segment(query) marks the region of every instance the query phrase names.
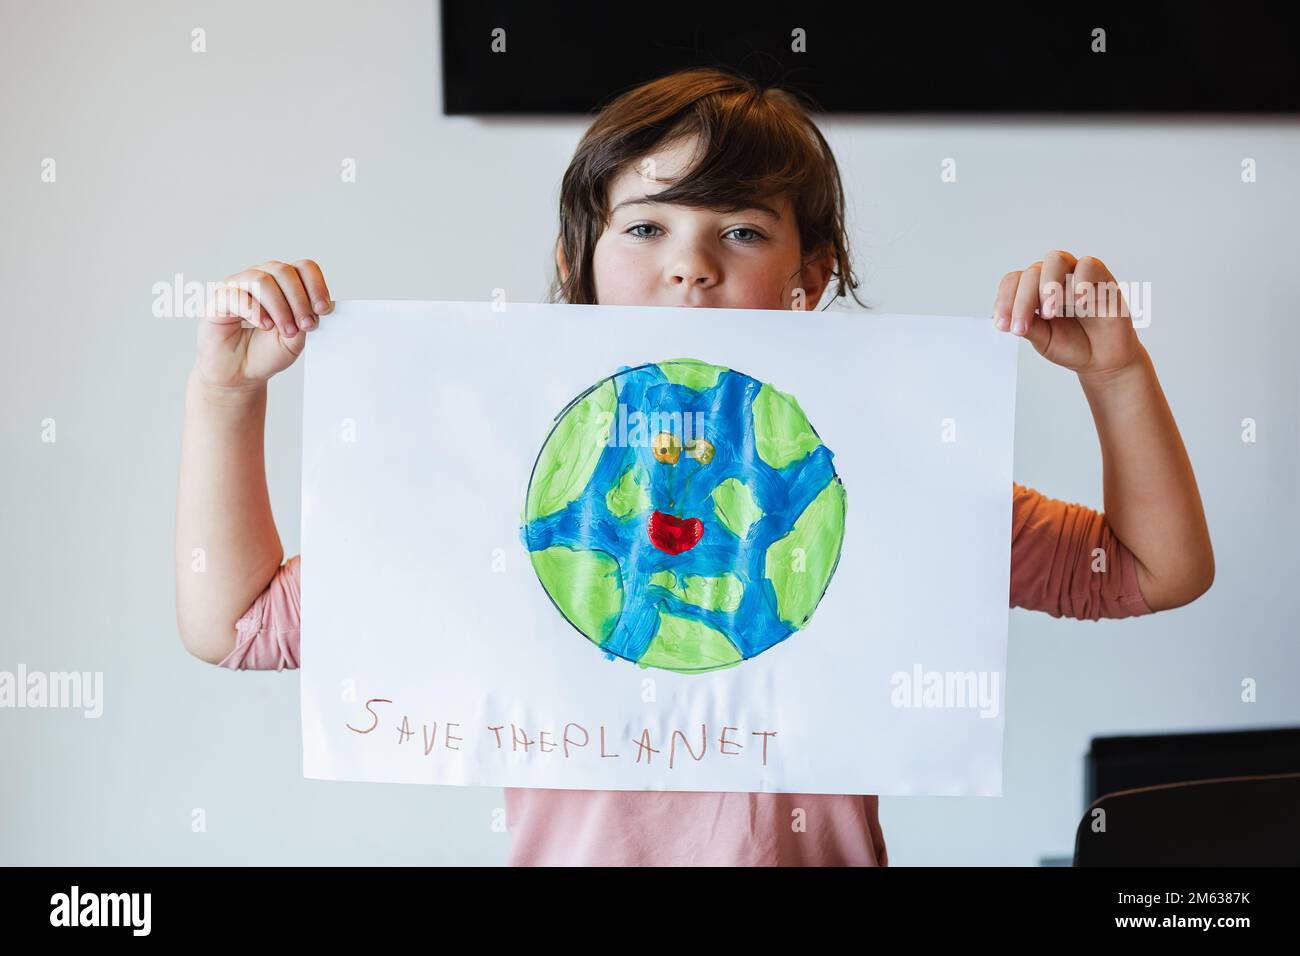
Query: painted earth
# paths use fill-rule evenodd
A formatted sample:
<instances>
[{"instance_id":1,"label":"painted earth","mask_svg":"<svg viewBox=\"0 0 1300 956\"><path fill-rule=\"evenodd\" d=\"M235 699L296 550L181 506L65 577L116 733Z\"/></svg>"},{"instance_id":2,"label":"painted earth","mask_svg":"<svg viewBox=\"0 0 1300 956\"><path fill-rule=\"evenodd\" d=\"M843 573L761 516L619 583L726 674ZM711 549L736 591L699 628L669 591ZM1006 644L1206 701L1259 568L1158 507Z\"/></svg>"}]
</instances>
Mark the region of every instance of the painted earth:
<instances>
[{"instance_id":1,"label":"painted earth","mask_svg":"<svg viewBox=\"0 0 1300 956\"><path fill-rule=\"evenodd\" d=\"M806 627L834 575L843 544L846 495L827 448L793 397L737 371L687 358L620 369L575 398L556 418L535 463L526 494L521 535L540 582L558 611L607 657L682 673L701 673L739 665Z\"/></svg>"}]
</instances>

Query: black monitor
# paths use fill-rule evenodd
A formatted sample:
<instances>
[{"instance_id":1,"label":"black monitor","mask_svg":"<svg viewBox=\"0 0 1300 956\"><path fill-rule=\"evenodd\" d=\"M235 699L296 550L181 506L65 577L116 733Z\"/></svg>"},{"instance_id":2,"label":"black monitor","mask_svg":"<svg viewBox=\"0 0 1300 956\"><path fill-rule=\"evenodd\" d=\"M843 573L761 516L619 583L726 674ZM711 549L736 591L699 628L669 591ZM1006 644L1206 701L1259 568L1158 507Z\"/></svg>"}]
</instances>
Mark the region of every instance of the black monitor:
<instances>
[{"instance_id":1,"label":"black monitor","mask_svg":"<svg viewBox=\"0 0 1300 956\"><path fill-rule=\"evenodd\" d=\"M1141 3L946 5L717 0L709 3L669 0L649 6L612 4L605 0L575 0L560 5L529 0L442 0L441 23L444 111L447 115L588 114L616 94L664 74L693 66L727 66L763 83L784 85L808 94L827 113L1294 113L1300 110L1300 63L1293 32L1272 21L1280 7L1249 8L1206 0L1151 0Z\"/></svg>"},{"instance_id":2,"label":"black monitor","mask_svg":"<svg viewBox=\"0 0 1300 956\"><path fill-rule=\"evenodd\" d=\"M1300 728L1288 728L1094 737L1085 761L1085 807L1105 794L1154 785L1231 777L1300 772Z\"/></svg>"}]
</instances>

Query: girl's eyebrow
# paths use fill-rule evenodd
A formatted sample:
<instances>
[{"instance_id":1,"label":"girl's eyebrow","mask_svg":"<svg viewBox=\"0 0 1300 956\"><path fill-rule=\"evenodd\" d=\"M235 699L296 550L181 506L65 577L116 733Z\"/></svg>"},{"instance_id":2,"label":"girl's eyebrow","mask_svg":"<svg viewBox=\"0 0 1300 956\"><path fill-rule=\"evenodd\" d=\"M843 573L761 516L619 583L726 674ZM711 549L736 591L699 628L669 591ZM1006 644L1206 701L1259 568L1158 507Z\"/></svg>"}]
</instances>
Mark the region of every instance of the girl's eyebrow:
<instances>
[{"instance_id":1,"label":"girl's eyebrow","mask_svg":"<svg viewBox=\"0 0 1300 956\"><path fill-rule=\"evenodd\" d=\"M622 208L635 205L662 205L651 197L639 197L624 200L615 205L609 212L610 218ZM780 221L781 217L780 213L770 206L766 204L756 202L734 211L738 212L749 211L763 212L775 221Z\"/></svg>"}]
</instances>

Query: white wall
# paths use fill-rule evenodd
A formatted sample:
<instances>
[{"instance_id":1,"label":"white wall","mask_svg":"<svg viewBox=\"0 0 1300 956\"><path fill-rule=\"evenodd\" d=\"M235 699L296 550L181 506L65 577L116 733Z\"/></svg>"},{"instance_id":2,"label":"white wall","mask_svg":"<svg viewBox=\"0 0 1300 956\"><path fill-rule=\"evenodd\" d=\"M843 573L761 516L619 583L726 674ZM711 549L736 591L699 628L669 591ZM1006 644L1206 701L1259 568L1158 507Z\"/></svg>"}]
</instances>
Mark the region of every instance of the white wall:
<instances>
[{"instance_id":1,"label":"white wall","mask_svg":"<svg viewBox=\"0 0 1300 956\"><path fill-rule=\"evenodd\" d=\"M264 258L317 258L338 298L484 298L497 286L517 300L541 300L549 274L559 179L585 124L580 121L443 118L434 3L5 2L0 44L0 280L3 297L4 600L0 669L104 671L106 712L96 721L70 711L0 710L0 863L500 863L509 838L490 826L501 790L318 783L301 779L297 679L292 673L234 674L200 663L183 652L174 622L172 542L183 385L192 354L194 320L153 318L151 286L174 275L212 281ZM835 120L825 124L847 180L856 256L869 301L880 311L988 314L998 277L1056 247L1103 258L1121 279L1153 284L1153 324L1143 332L1197 470L1217 553L1218 581L1193 606L1140 620L1088 623L1012 612L1003 799L882 798L881 817L893 864L1035 864L1040 855L1069 854L1081 804L1081 757L1093 733L1270 726L1297 721L1297 441L1300 431L1294 295L1300 133L1294 121ZM1075 379L1021 344L1016 478L1049 494L1101 508L1100 457L1086 404ZM301 367L272 383L267 444L272 499L287 557L298 552ZM1243 678L1259 680L1258 703L1239 701ZM944 157L957 159L958 183L939 182ZM1240 182L1242 158L1258 161L1258 183ZM340 183L342 158L356 158L358 182ZM207 29L207 53L190 52L192 28ZM1258 442L1242 443L1240 421L1257 419ZM41 183L43 158L56 158L57 182ZM56 419L57 443L39 440L45 418ZM193 808L206 810L207 832L191 832Z\"/></svg>"}]
</instances>

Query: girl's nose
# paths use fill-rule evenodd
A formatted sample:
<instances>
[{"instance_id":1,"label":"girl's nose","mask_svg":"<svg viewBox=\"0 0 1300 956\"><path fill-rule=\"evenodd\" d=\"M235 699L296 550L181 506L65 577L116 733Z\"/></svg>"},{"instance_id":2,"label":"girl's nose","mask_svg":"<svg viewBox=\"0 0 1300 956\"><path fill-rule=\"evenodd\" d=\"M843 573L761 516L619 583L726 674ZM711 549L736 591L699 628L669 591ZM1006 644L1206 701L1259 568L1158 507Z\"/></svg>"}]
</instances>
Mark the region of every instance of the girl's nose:
<instances>
[{"instance_id":1,"label":"girl's nose","mask_svg":"<svg viewBox=\"0 0 1300 956\"><path fill-rule=\"evenodd\" d=\"M695 288L710 288L718 283L718 271L715 265L706 257L695 255L687 255L678 258L668 272L670 285L678 287Z\"/></svg>"}]
</instances>

